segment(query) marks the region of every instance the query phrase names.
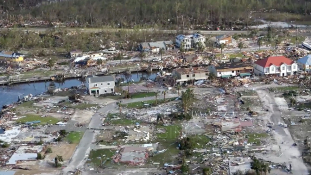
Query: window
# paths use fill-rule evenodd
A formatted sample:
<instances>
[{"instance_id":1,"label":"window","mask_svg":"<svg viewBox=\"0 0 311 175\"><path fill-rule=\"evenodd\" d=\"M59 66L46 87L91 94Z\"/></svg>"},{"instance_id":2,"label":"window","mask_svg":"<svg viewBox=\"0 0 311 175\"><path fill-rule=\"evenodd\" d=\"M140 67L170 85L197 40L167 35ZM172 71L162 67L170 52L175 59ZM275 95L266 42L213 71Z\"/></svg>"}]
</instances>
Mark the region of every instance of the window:
<instances>
[{"instance_id":1,"label":"window","mask_svg":"<svg viewBox=\"0 0 311 175\"><path fill-rule=\"evenodd\" d=\"M208 73L205 73L206 76L208 76Z\"/></svg>"},{"instance_id":2,"label":"window","mask_svg":"<svg viewBox=\"0 0 311 175\"><path fill-rule=\"evenodd\" d=\"M105 92L107 92L106 89Z\"/></svg>"},{"instance_id":3,"label":"window","mask_svg":"<svg viewBox=\"0 0 311 175\"><path fill-rule=\"evenodd\" d=\"M192 77L195 77L195 74L193 74Z\"/></svg>"},{"instance_id":4,"label":"window","mask_svg":"<svg viewBox=\"0 0 311 175\"><path fill-rule=\"evenodd\" d=\"M285 66L284 67L283 65L282 70L285 70Z\"/></svg>"},{"instance_id":5,"label":"window","mask_svg":"<svg viewBox=\"0 0 311 175\"><path fill-rule=\"evenodd\" d=\"M186 76L189 77L189 75Z\"/></svg>"},{"instance_id":6,"label":"window","mask_svg":"<svg viewBox=\"0 0 311 175\"><path fill-rule=\"evenodd\" d=\"M238 74L240 71L241 70L237 70Z\"/></svg>"},{"instance_id":7,"label":"window","mask_svg":"<svg viewBox=\"0 0 311 175\"><path fill-rule=\"evenodd\" d=\"M97 84L93 85L96 87L97 87Z\"/></svg>"},{"instance_id":8,"label":"window","mask_svg":"<svg viewBox=\"0 0 311 175\"><path fill-rule=\"evenodd\" d=\"M113 92L113 89L111 89L111 92Z\"/></svg>"},{"instance_id":9,"label":"window","mask_svg":"<svg viewBox=\"0 0 311 175\"><path fill-rule=\"evenodd\" d=\"M274 67L271 67L271 71L274 71Z\"/></svg>"},{"instance_id":10,"label":"window","mask_svg":"<svg viewBox=\"0 0 311 175\"><path fill-rule=\"evenodd\" d=\"M231 72L234 73L234 71Z\"/></svg>"},{"instance_id":11,"label":"window","mask_svg":"<svg viewBox=\"0 0 311 175\"><path fill-rule=\"evenodd\" d=\"M110 85L110 83L107 83L107 85Z\"/></svg>"},{"instance_id":12,"label":"window","mask_svg":"<svg viewBox=\"0 0 311 175\"><path fill-rule=\"evenodd\" d=\"M293 69L296 69L296 67L297 66L293 65Z\"/></svg>"},{"instance_id":13,"label":"window","mask_svg":"<svg viewBox=\"0 0 311 175\"><path fill-rule=\"evenodd\" d=\"M100 84L103 85L103 83Z\"/></svg>"}]
</instances>

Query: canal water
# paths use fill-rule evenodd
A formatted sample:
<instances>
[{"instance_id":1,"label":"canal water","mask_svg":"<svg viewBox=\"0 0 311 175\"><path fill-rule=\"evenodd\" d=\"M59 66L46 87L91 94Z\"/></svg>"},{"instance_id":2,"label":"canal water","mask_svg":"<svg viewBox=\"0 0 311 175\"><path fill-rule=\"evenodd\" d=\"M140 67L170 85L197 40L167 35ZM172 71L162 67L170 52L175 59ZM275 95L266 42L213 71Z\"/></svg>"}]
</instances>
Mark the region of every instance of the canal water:
<instances>
[{"instance_id":1,"label":"canal water","mask_svg":"<svg viewBox=\"0 0 311 175\"><path fill-rule=\"evenodd\" d=\"M23 96L31 94L35 96L38 95L42 94L46 92L49 85L49 82L34 82L36 83L22 84L10 86L6 86L0 87L0 109L1 111L3 105L7 105L10 104L17 102L18 98L18 96L23 97ZM78 86L85 82L79 79L72 79L70 80L66 80L65 82L61 83L55 83L56 87L59 88L69 88L73 86ZM134 80L132 81L137 82L142 78L140 77L144 77L148 79L154 80L157 74L155 73L149 73L151 74L143 73L132 73L130 77L130 80ZM124 78L124 75L116 75L114 76Z\"/></svg>"}]
</instances>

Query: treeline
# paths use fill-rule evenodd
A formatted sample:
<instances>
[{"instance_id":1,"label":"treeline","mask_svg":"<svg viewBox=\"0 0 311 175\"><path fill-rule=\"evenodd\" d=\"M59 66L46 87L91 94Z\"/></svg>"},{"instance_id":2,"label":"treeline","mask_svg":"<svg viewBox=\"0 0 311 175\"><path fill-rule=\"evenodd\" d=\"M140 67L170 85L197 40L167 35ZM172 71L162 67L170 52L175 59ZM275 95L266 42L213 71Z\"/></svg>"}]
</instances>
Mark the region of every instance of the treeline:
<instances>
[{"instance_id":1,"label":"treeline","mask_svg":"<svg viewBox=\"0 0 311 175\"><path fill-rule=\"evenodd\" d=\"M36 51L32 54L42 56L47 55L42 50L48 50L56 54L63 52L68 52L74 50L90 51L94 51L114 46L118 49L127 50L136 50L138 43L143 41L160 40L170 40L174 38L175 34L170 34L164 33L160 31L143 31L135 30L131 32L126 31L122 29L116 32L110 32L104 31L96 33L82 32L78 30L72 31L52 29L41 34L19 30L0 30L0 50L18 51L22 50L31 51Z\"/></svg>"},{"instance_id":2,"label":"treeline","mask_svg":"<svg viewBox=\"0 0 311 175\"><path fill-rule=\"evenodd\" d=\"M24 20L35 18L53 22L58 21L71 23L82 26L100 26L107 25L115 27L132 27L136 25L148 25L153 26L157 25L161 27L179 26L202 25L214 24L221 25L230 25L237 20L244 21L253 20L252 11L259 11L266 12L273 9L279 12L283 12L302 15L310 15L311 11L311 2L308 0L69 0L56 3L38 5L30 9L16 11L16 7L12 11L13 18L21 19L19 15L23 15ZM12 6L16 6L16 2L23 4L32 2L32 4L39 3L43 0L10 0L4 2L10 2ZM3 7L3 9L11 9L8 7Z\"/></svg>"}]
</instances>

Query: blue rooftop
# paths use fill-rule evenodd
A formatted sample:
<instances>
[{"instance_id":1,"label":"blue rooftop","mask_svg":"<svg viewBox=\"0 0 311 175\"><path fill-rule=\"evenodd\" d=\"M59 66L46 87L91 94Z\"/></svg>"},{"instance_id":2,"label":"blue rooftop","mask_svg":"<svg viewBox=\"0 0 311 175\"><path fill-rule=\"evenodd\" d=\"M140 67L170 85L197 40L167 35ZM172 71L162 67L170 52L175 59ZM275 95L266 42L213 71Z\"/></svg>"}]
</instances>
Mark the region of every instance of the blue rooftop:
<instances>
[{"instance_id":1,"label":"blue rooftop","mask_svg":"<svg viewBox=\"0 0 311 175\"><path fill-rule=\"evenodd\" d=\"M311 55L307 55L307 56L301 58L297 60L297 62L305 65L311 65Z\"/></svg>"}]
</instances>

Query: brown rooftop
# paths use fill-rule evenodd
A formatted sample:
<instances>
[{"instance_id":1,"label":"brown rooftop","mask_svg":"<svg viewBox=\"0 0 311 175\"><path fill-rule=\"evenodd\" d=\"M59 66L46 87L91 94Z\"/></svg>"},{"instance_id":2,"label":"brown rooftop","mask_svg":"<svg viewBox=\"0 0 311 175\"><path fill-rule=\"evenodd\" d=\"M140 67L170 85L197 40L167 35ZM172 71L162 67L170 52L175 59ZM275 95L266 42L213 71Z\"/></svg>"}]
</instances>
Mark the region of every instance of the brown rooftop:
<instances>
[{"instance_id":1,"label":"brown rooftop","mask_svg":"<svg viewBox=\"0 0 311 175\"><path fill-rule=\"evenodd\" d=\"M249 62L232 62L228 63L223 63L216 66L214 67L217 69L228 69L243 68L250 68L252 69L253 67L251 63Z\"/></svg>"}]
</instances>

